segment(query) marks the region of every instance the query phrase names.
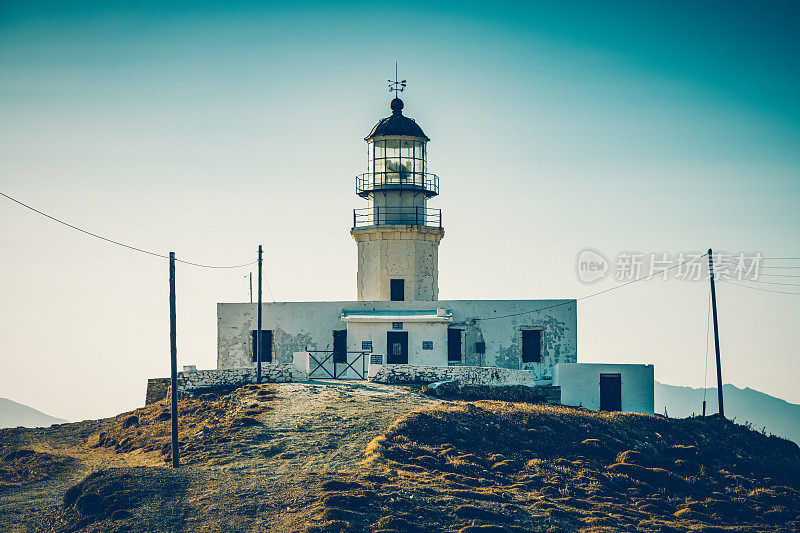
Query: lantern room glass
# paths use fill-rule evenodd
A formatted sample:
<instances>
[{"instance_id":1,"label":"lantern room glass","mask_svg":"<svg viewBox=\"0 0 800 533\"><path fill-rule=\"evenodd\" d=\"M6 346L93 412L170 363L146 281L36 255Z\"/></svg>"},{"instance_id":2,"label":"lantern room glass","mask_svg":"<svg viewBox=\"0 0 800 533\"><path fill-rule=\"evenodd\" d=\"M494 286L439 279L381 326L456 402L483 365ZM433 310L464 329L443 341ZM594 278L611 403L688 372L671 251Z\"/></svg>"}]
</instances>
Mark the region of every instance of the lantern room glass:
<instances>
[{"instance_id":1,"label":"lantern room glass","mask_svg":"<svg viewBox=\"0 0 800 533\"><path fill-rule=\"evenodd\" d=\"M425 183L426 161L426 146L424 141L396 139L375 140L368 144L368 170L371 175L372 185L375 189L386 185L404 185L424 187Z\"/></svg>"}]
</instances>

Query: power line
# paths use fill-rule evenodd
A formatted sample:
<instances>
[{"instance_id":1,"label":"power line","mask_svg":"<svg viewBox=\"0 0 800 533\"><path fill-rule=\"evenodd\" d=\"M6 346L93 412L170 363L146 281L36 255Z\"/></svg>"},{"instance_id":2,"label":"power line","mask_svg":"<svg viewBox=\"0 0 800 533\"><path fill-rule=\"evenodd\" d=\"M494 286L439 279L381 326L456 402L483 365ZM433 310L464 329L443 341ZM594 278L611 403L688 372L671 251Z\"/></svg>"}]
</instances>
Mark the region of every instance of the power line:
<instances>
[{"instance_id":1,"label":"power line","mask_svg":"<svg viewBox=\"0 0 800 533\"><path fill-rule=\"evenodd\" d=\"M75 230L104 241L142 253L162 258L168 259L170 256L139 248L134 246L105 237L76 226L54 217L20 201L0 191L0 195L26 208L51 220ZM210 265L202 264L176 258L176 261L189 265L203 268L224 269L241 268L255 264L255 261L250 263L238 265Z\"/></svg>"},{"instance_id":2,"label":"power line","mask_svg":"<svg viewBox=\"0 0 800 533\"><path fill-rule=\"evenodd\" d=\"M800 296L800 293L796 292L791 292L775 290L767 289L759 287L755 287L741 284L727 280L719 280L725 283L734 285L745 288L767 292L777 293L791 295L796 295Z\"/></svg>"},{"instance_id":3,"label":"power line","mask_svg":"<svg viewBox=\"0 0 800 533\"><path fill-rule=\"evenodd\" d=\"M766 281L751 279L742 279L737 281L745 281L753 283L758 283L774 285L791 286L795 286L800 287L800 284L794 283L786 283Z\"/></svg>"},{"instance_id":4,"label":"power line","mask_svg":"<svg viewBox=\"0 0 800 533\"><path fill-rule=\"evenodd\" d=\"M701 255L666 268L612 287L573 300L569 300L556 304L533 310L526 311L504 315L481 318L480 316L477 320L487 320L507 318L517 316L543 311L545 310L583 300L618 289L631 284L644 280L649 279L662 273L700 259L709 255L705 253Z\"/></svg>"}]
</instances>

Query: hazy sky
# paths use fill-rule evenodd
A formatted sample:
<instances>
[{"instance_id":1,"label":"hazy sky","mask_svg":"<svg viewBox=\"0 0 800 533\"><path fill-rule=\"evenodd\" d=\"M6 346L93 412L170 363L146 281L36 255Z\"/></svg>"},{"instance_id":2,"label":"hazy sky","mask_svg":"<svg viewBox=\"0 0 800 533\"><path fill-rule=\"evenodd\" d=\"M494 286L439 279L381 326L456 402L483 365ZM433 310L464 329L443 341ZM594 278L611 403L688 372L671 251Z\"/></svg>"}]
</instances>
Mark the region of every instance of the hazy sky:
<instances>
[{"instance_id":1,"label":"hazy sky","mask_svg":"<svg viewBox=\"0 0 800 533\"><path fill-rule=\"evenodd\" d=\"M441 178L441 194L430 206L442 208L446 234L439 251L441 299L575 298L614 285L613 277L589 286L577 280L575 262L580 250L591 247L612 258L621 252L757 251L768 257L800 257L800 10L795 2L542 3L531 6L503 3L377 2L328 4L193 2L188 7L162 2L4 2L0 11L0 190L69 222L134 245L197 262L231 264L254 261L258 243L265 247L265 273L276 300L355 300L356 247L349 234L353 208L365 205L354 193L354 176L366 170L365 134L389 112L386 85L397 61L408 86L405 110L429 135L429 167ZM144 404L146 378L169 375L168 261L109 245L53 223L0 197L0 395L70 420L112 415ZM707 325L707 282L646 281L578 303L578 360L655 363L657 380L672 384L703 386ZM800 403L800 296L763 292L720 283L718 295L724 380ZM216 363L216 303L248 300L247 270L215 271L178 265L178 363L213 369ZM768 260L764 265L800 267L800 261ZM799 286L752 285L800 293ZM800 284L800 277L773 278L774 282ZM800 276L800 268L771 271Z\"/></svg>"}]
</instances>

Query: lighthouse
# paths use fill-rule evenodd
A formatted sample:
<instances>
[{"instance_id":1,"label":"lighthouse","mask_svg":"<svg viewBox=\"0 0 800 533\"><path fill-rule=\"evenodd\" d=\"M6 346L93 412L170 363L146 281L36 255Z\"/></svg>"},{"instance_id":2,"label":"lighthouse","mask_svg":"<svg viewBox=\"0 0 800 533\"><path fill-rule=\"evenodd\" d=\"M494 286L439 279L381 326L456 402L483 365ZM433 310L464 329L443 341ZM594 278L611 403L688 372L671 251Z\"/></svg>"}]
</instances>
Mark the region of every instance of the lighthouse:
<instances>
[{"instance_id":1,"label":"lighthouse","mask_svg":"<svg viewBox=\"0 0 800 533\"><path fill-rule=\"evenodd\" d=\"M444 234L441 209L428 207L428 200L439 194L439 178L428 171L427 144L430 140L416 121L403 114L404 102L396 96L390 103L391 115L380 120L365 138L367 145L367 172L356 176L356 194L367 201L367 207L354 209L351 234L358 246L357 296L359 301L438 301L438 246Z\"/></svg>"}]
</instances>

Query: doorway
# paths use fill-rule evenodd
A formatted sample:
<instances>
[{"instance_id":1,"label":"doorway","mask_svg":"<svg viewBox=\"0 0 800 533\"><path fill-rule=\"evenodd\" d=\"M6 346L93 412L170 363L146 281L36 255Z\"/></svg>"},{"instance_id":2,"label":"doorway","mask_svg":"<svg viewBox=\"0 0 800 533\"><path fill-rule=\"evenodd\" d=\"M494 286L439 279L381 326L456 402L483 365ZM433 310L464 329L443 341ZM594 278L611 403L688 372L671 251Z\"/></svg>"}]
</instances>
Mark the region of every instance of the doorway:
<instances>
[{"instance_id":1,"label":"doorway","mask_svg":"<svg viewBox=\"0 0 800 533\"><path fill-rule=\"evenodd\" d=\"M600 373L600 411L621 411L621 374L617 373L612 374Z\"/></svg>"},{"instance_id":2,"label":"doorway","mask_svg":"<svg viewBox=\"0 0 800 533\"><path fill-rule=\"evenodd\" d=\"M335 330L333 333L333 363L347 363L347 330Z\"/></svg>"},{"instance_id":3,"label":"doorway","mask_svg":"<svg viewBox=\"0 0 800 533\"><path fill-rule=\"evenodd\" d=\"M387 364L408 364L408 332L404 331L387 331Z\"/></svg>"}]
</instances>

